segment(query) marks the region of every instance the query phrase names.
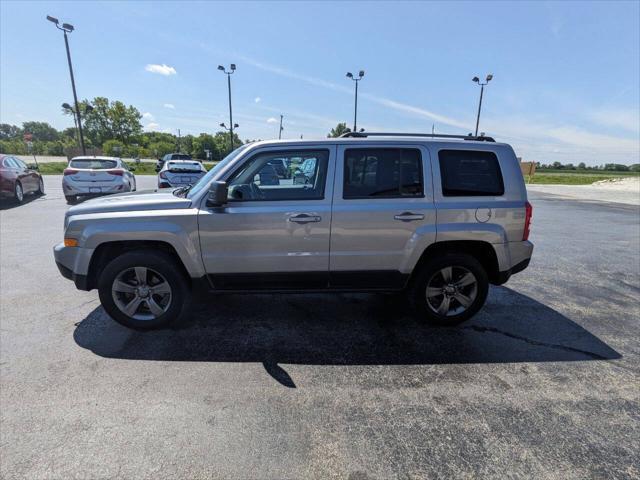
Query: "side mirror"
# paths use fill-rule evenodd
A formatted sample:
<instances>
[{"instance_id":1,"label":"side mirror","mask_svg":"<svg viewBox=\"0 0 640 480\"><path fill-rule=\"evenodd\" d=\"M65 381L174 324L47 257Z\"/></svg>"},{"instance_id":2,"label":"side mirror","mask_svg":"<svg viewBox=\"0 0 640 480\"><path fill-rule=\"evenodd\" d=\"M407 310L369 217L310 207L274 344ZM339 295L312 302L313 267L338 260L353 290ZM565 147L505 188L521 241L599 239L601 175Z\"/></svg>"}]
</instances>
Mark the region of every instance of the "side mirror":
<instances>
[{"instance_id":1,"label":"side mirror","mask_svg":"<svg viewBox=\"0 0 640 480\"><path fill-rule=\"evenodd\" d=\"M210 207L219 207L227 203L228 195L228 188L226 182L216 181L211 184L208 194L206 205Z\"/></svg>"}]
</instances>

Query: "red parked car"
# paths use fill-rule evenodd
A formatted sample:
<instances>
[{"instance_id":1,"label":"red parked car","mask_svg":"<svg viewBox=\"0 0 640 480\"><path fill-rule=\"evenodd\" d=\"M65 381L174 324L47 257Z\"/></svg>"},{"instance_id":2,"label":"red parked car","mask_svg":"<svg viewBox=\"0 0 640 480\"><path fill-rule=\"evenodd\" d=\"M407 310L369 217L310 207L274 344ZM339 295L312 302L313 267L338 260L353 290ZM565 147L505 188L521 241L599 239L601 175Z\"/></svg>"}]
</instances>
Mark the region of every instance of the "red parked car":
<instances>
[{"instance_id":1,"label":"red parked car","mask_svg":"<svg viewBox=\"0 0 640 480\"><path fill-rule=\"evenodd\" d=\"M24 194L33 193L40 195L44 193L44 184L41 174L36 170L31 168L17 157L8 155L0 155L0 198L10 198L20 203L24 200Z\"/></svg>"}]
</instances>

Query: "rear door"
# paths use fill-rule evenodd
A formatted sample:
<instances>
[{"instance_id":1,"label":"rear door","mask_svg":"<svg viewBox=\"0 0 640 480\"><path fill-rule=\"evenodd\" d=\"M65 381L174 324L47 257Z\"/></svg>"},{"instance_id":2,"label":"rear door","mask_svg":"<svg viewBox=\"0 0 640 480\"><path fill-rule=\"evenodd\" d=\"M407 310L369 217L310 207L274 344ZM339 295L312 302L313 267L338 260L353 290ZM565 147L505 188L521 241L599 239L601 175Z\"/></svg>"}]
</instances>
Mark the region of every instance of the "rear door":
<instances>
[{"instance_id":1,"label":"rear door","mask_svg":"<svg viewBox=\"0 0 640 480\"><path fill-rule=\"evenodd\" d=\"M13 162L16 166L16 172L21 183L22 184L24 193L28 193L36 191L38 187L38 176L36 172L28 167L23 161L18 158L12 157Z\"/></svg>"},{"instance_id":2,"label":"rear door","mask_svg":"<svg viewBox=\"0 0 640 480\"><path fill-rule=\"evenodd\" d=\"M225 178L229 187L229 202L223 207L207 207L204 199L198 216L202 256L205 269L216 289L312 289L325 288L328 284L329 252L333 182L326 180L334 177L335 145L320 144L291 147L265 147L254 151ZM317 167L306 183L294 183L293 178L286 179L264 174L265 167L271 168L268 163L285 158L291 165L298 165L307 159L315 158Z\"/></svg>"},{"instance_id":3,"label":"rear door","mask_svg":"<svg viewBox=\"0 0 640 480\"><path fill-rule=\"evenodd\" d=\"M342 145L338 147L333 206L330 257L330 285L337 288L401 288L405 283L422 248L435 240L436 213L433 202L430 160L428 150L421 145L399 145L381 143L374 146Z\"/></svg>"}]
</instances>

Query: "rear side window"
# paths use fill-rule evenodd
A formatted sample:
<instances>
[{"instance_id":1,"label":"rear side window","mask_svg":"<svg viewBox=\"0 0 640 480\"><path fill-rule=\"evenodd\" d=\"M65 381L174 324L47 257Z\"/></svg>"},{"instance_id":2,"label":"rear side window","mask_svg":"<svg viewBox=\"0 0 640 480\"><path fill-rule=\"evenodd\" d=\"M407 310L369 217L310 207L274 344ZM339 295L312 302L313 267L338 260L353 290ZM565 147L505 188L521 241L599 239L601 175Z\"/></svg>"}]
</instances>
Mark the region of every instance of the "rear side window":
<instances>
[{"instance_id":1,"label":"rear side window","mask_svg":"<svg viewBox=\"0 0 640 480\"><path fill-rule=\"evenodd\" d=\"M398 148L372 148L370 149L348 149L345 151L343 199L371 198L423 197L423 179L421 154L418 149Z\"/></svg>"},{"instance_id":2,"label":"rear side window","mask_svg":"<svg viewBox=\"0 0 640 480\"><path fill-rule=\"evenodd\" d=\"M440 150L438 154L441 175L442 191L444 196L500 196L504 194L504 184L497 156L493 152L462 150Z\"/></svg>"}]
</instances>

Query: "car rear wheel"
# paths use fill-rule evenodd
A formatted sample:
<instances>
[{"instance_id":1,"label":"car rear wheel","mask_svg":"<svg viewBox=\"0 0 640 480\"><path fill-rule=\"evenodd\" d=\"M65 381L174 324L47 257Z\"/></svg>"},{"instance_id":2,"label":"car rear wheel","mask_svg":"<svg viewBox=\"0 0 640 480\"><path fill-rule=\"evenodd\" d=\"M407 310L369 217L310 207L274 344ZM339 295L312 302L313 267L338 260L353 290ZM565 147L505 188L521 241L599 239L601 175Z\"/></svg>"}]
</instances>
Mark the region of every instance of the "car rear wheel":
<instances>
[{"instance_id":1,"label":"car rear wheel","mask_svg":"<svg viewBox=\"0 0 640 480\"><path fill-rule=\"evenodd\" d=\"M24 193L23 188L20 182L16 182L14 188L14 198L17 203L22 203L24 199Z\"/></svg>"},{"instance_id":2,"label":"car rear wheel","mask_svg":"<svg viewBox=\"0 0 640 480\"><path fill-rule=\"evenodd\" d=\"M186 312L190 299L190 291L187 278L181 273L181 269L170 255L160 252L138 250L126 253L114 259L105 267L100 276L98 286L101 303L109 315L119 323L129 328L144 330L162 328L174 323Z\"/></svg>"},{"instance_id":3,"label":"car rear wheel","mask_svg":"<svg viewBox=\"0 0 640 480\"><path fill-rule=\"evenodd\" d=\"M487 274L480 262L470 255L462 254L447 254L441 257L427 262L416 275L409 290L410 299L419 318L424 319L430 323L442 325L456 325L470 318L481 309L485 302L488 293L489 283Z\"/></svg>"}]
</instances>

